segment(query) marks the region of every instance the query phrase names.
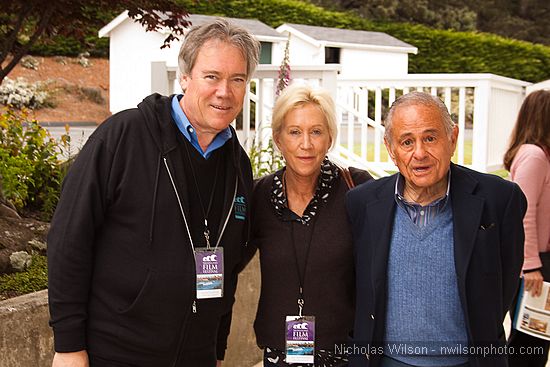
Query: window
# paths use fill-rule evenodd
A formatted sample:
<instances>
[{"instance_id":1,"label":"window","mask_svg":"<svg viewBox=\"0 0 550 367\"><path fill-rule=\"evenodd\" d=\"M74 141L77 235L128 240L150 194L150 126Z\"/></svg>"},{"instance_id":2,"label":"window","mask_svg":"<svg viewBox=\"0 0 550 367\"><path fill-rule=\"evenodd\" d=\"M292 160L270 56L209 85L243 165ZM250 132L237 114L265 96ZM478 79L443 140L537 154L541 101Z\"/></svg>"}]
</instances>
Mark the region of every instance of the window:
<instances>
[{"instance_id":1,"label":"window","mask_svg":"<svg viewBox=\"0 0 550 367\"><path fill-rule=\"evenodd\" d=\"M325 47L325 64L339 64L340 62L340 48L332 47Z\"/></svg>"},{"instance_id":2,"label":"window","mask_svg":"<svg viewBox=\"0 0 550 367\"><path fill-rule=\"evenodd\" d=\"M262 64L271 64L272 60L272 43L270 42L260 42L261 46L260 57L259 63Z\"/></svg>"}]
</instances>

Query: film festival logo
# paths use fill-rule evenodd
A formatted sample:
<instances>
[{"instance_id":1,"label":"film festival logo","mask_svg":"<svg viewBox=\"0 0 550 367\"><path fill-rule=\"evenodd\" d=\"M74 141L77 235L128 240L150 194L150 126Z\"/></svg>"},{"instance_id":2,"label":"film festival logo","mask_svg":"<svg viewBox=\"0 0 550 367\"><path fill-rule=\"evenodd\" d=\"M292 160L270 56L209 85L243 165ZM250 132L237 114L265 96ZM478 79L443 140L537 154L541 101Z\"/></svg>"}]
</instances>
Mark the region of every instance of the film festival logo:
<instances>
[{"instance_id":1,"label":"film festival logo","mask_svg":"<svg viewBox=\"0 0 550 367\"><path fill-rule=\"evenodd\" d=\"M203 272L206 273L216 273L218 270L218 263L217 256L216 254L212 254L210 255L205 256L202 258L203 262Z\"/></svg>"},{"instance_id":2,"label":"film festival logo","mask_svg":"<svg viewBox=\"0 0 550 367\"><path fill-rule=\"evenodd\" d=\"M299 323L292 326L293 330L293 339L298 340L308 340L308 335L309 337L308 330L308 326L307 322L302 322L304 323Z\"/></svg>"}]
</instances>

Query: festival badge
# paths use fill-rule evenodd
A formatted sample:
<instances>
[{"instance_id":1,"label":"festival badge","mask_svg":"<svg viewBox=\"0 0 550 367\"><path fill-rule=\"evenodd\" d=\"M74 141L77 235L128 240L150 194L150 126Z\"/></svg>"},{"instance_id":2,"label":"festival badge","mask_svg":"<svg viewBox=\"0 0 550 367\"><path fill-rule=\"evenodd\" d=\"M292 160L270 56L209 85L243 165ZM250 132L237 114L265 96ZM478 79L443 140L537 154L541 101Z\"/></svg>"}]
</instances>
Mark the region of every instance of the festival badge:
<instances>
[{"instance_id":1,"label":"festival badge","mask_svg":"<svg viewBox=\"0 0 550 367\"><path fill-rule=\"evenodd\" d=\"M314 363L315 343L315 316L286 316L286 357L285 361L288 363Z\"/></svg>"},{"instance_id":2,"label":"festival badge","mask_svg":"<svg viewBox=\"0 0 550 367\"><path fill-rule=\"evenodd\" d=\"M197 248L195 252L196 275L197 279L197 284L196 288L197 292L197 299L216 298L223 297L223 280L224 276L223 261L223 248L219 247L214 250L205 248Z\"/></svg>"}]
</instances>

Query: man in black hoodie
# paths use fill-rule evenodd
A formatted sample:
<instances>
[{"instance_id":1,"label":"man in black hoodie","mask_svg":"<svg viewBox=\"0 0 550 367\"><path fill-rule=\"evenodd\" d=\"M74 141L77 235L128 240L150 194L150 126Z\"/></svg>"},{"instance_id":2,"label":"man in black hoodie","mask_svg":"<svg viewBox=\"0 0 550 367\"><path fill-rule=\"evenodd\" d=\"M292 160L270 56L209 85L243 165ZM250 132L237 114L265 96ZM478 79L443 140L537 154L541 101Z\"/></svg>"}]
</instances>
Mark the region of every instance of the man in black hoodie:
<instances>
[{"instance_id":1,"label":"man in black hoodie","mask_svg":"<svg viewBox=\"0 0 550 367\"><path fill-rule=\"evenodd\" d=\"M180 83L185 94L167 97L156 94L149 96L136 108L117 113L100 125L83 148L67 176L48 237L49 304L56 351L52 367L213 367L222 363L227 343L238 273L249 232L249 201L252 183L250 163L230 124L241 110L248 82L258 62L260 44L247 31L219 18L215 22L192 28L186 36L179 54Z\"/></svg>"}]
</instances>

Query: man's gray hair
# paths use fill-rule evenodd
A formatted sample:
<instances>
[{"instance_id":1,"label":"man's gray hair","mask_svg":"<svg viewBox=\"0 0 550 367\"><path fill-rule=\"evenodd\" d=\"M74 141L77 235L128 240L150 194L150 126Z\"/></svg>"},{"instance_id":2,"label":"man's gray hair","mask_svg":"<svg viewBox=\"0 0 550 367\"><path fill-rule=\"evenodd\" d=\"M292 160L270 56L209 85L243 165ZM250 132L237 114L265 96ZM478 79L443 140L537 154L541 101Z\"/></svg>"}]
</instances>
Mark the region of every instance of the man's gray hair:
<instances>
[{"instance_id":1,"label":"man's gray hair","mask_svg":"<svg viewBox=\"0 0 550 367\"><path fill-rule=\"evenodd\" d=\"M416 91L415 91L405 94L396 99L391 106L384 123L385 129L385 138L388 143L392 144L392 137L391 132L394 114L398 107L401 107L420 104L424 106L437 108L439 111L448 137L451 137L455 124L452 119L446 106L441 99L428 93Z\"/></svg>"},{"instance_id":2,"label":"man's gray hair","mask_svg":"<svg viewBox=\"0 0 550 367\"><path fill-rule=\"evenodd\" d=\"M180 75L190 75L201 47L207 42L214 39L229 43L240 50L247 63L247 79L250 80L259 62L260 44L247 30L222 18L217 18L212 22L198 26L192 27L185 37L179 52L178 61ZM221 59L225 55L220 55Z\"/></svg>"}]
</instances>

